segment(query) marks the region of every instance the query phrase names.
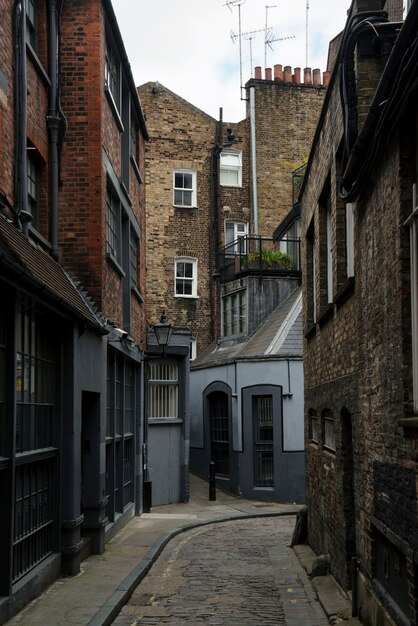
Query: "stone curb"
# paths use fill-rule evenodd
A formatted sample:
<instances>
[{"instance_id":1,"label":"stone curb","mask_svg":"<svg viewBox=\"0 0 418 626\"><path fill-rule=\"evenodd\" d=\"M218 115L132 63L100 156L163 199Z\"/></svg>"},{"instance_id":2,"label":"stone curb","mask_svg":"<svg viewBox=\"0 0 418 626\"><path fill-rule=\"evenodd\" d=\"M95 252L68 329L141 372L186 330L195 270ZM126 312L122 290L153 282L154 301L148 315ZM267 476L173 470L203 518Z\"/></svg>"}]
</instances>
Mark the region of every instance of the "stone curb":
<instances>
[{"instance_id":1,"label":"stone curb","mask_svg":"<svg viewBox=\"0 0 418 626\"><path fill-rule=\"evenodd\" d=\"M145 556L117 588L102 607L89 622L87 626L109 626L114 620L128 601L137 585L143 580L160 554L171 539L180 534L198 527L225 522L263 517L275 517L296 515L295 511L280 511L278 512L266 512L247 514L237 514L215 519L196 521L173 529L164 534L160 539L155 542Z\"/></svg>"}]
</instances>

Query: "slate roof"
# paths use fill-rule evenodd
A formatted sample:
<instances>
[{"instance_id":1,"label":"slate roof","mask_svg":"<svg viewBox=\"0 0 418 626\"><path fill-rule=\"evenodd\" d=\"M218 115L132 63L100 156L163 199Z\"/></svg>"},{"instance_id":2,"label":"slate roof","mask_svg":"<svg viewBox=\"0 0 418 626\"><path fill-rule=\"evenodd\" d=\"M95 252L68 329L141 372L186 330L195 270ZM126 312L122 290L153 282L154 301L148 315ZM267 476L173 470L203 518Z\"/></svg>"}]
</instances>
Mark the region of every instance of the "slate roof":
<instances>
[{"instance_id":1,"label":"slate roof","mask_svg":"<svg viewBox=\"0 0 418 626\"><path fill-rule=\"evenodd\" d=\"M245 341L225 346L220 346L213 344L200 354L198 358L191 364L192 369L198 369L220 365L237 360L283 358L289 357L302 358L303 354L302 313L302 292L300 286L289 295L287 299L278 306L252 336Z\"/></svg>"},{"instance_id":2,"label":"slate roof","mask_svg":"<svg viewBox=\"0 0 418 626\"><path fill-rule=\"evenodd\" d=\"M93 304L72 279L59 263L34 244L26 237L10 222L4 216L0 215L0 264L6 266L13 274L18 276L20 281L29 283L34 289L44 294L45 298L64 307L68 313L72 314L86 323L96 328L103 333L107 332L104 327L105 321L95 309Z\"/></svg>"}]
</instances>

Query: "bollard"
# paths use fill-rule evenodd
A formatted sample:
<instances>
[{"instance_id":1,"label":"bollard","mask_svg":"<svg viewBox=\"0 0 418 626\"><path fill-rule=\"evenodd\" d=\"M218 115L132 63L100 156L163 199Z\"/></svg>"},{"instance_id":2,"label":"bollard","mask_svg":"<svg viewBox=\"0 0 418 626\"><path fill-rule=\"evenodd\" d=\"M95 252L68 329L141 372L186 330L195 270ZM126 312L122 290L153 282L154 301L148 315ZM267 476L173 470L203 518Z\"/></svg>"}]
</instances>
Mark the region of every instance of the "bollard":
<instances>
[{"instance_id":1,"label":"bollard","mask_svg":"<svg viewBox=\"0 0 418 626\"><path fill-rule=\"evenodd\" d=\"M215 470L215 463L214 461L210 461L209 466L209 501L215 501L216 499L216 491Z\"/></svg>"}]
</instances>

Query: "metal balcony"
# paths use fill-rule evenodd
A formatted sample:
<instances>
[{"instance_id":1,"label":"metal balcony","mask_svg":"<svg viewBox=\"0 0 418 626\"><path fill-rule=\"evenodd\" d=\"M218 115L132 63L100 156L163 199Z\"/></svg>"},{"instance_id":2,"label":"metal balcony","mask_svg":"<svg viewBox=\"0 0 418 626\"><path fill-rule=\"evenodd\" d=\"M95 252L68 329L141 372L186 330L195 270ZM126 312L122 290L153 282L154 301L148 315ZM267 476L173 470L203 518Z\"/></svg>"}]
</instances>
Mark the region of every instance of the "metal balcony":
<instances>
[{"instance_id":1,"label":"metal balcony","mask_svg":"<svg viewBox=\"0 0 418 626\"><path fill-rule=\"evenodd\" d=\"M217 253L217 270L221 282L226 282L249 275L272 277L289 276L297 277L301 275L300 254L300 239L287 239L278 240L257 236L243 236L219 249Z\"/></svg>"}]
</instances>

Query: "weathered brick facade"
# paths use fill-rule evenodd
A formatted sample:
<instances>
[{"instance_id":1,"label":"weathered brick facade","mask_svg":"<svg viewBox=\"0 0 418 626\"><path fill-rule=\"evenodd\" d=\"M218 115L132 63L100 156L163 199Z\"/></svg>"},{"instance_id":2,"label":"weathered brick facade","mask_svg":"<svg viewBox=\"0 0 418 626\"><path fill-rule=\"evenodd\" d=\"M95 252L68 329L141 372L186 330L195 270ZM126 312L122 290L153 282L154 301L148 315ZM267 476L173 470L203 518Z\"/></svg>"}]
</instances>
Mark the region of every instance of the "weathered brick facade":
<instances>
[{"instance_id":1,"label":"weathered brick facade","mask_svg":"<svg viewBox=\"0 0 418 626\"><path fill-rule=\"evenodd\" d=\"M397 81L403 65L387 63L380 78L376 73L379 48L371 47L373 36L366 24L355 55L358 125L347 159L343 154L347 137L339 87L340 73L336 64L311 153L302 196L302 231L305 315L305 426L308 517L308 540L316 552L330 554L332 572L344 587L351 587L350 568L352 557L358 560L358 612L366 624L412 624L417 622L417 494L416 490L417 434L413 408L411 330L411 282L409 229L404 224L412 210L412 185L416 180L417 148L415 138L416 119L413 96L395 125L386 121L386 110L376 126L370 109L376 90L390 112L400 107L392 93L385 98L381 90ZM350 11L379 11L384 2L354 3ZM399 15L399 4L391 2L388 17ZM405 46L409 32L406 21L399 37ZM374 24L377 32L385 18L383 13ZM354 254L354 267L350 269L350 257ZM351 205L354 225L350 226ZM413 19L409 14L409 29Z\"/></svg>"},{"instance_id":2,"label":"weathered brick facade","mask_svg":"<svg viewBox=\"0 0 418 626\"><path fill-rule=\"evenodd\" d=\"M119 527L142 509L144 354L147 338L145 308L145 224L144 145L147 138L146 125L110 0L40 0L33 2L0 0L0 302L0 624L5 622L61 575L78 574L81 560L91 553L102 553L117 521Z\"/></svg>"},{"instance_id":3,"label":"weathered brick facade","mask_svg":"<svg viewBox=\"0 0 418 626\"><path fill-rule=\"evenodd\" d=\"M157 320L164 309L172 322L191 331L199 352L220 336L219 286L214 280L217 250L224 245L228 225L241 224L247 234L271 237L276 226L287 214L293 203L292 172L306 161L326 89L317 70L313 81L311 70L306 72L305 82L300 80L300 71L286 66L284 74L276 65L275 79L271 81L271 70L267 70L265 81L257 68L256 78L246 83L247 97L252 91L254 108L255 142L251 143L251 107L248 101L246 119L234 124L222 121L222 111L218 122L158 83L147 83L138 89L151 139L146 149L147 239L147 310L149 320ZM174 263L177 256L197 259L198 277L197 298L175 297ZM173 172L177 169L195 170L197 177L197 208L173 207ZM219 184L218 177L222 147L225 152L231 149L241 153L242 179L240 186ZM256 161L256 194L253 182L253 153ZM259 206L257 216L254 209L255 203Z\"/></svg>"}]
</instances>

